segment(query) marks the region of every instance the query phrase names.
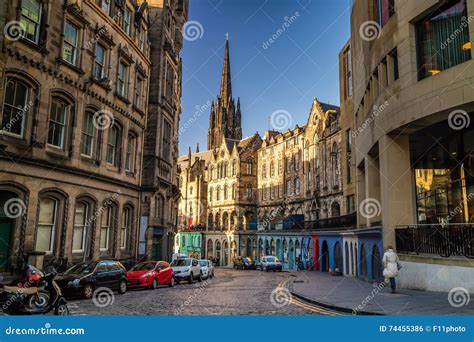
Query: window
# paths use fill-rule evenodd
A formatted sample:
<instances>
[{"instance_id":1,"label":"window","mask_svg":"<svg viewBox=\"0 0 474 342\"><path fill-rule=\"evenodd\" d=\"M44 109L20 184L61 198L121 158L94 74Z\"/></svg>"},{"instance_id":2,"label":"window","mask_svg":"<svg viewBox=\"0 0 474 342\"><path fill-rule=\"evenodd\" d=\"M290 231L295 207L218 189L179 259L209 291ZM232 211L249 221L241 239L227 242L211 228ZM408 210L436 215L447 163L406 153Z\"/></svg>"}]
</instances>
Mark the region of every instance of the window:
<instances>
[{"instance_id":1,"label":"window","mask_svg":"<svg viewBox=\"0 0 474 342\"><path fill-rule=\"evenodd\" d=\"M347 214L352 213L355 211L355 197L354 195L350 195L346 197L347 205Z\"/></svg>"},{"instance_id":2,"label":"window","mask_svg":"<svg viewBox=\"0 0 474 342\"><path fill-rule=\"evenodd\" d=\"M81 154L86 157L92 158L93 156L95 138L96 132L94 124L94 113L86 112L84 119L83 125L82 136L82 143Z\"/></svg>"},{"instance_id":3,"label":"window","mask_svg":"<svg viewBox=\"0 0 474 342\"><path fill-rule=\"evenodd\" d=\"M299 155L298 153L294 155L294 170L297 172L299 168Z\"/></svg>"},{"instance_id":4,"label":"window","mask_svg":"<svg viewBox=\"0 0 474 342\"><path fill-rule=\"evenodd\" d=\"M123 15L122 27L127 34L130 34L131 32L131 12L129 8L125 6L124 10Z\"/></svg>"},{"instance_id":5,"label":"window","mask_svg":"<svg viewBox=\"0 0 474 342\"><path fill-rule=\"evenodd\" d=\"M286 191L287 195L291 195L292 193L292 184L291 180L287 180L286 183Z\"/></svg>"},{"instance_id":6,"label":"window","mask_svg":"<svg viewBox=\"0 0 474 342\"><path fill-rule=\"evenodd\" d=\"M120 244L121 249L126 249L127 247L127 239L131 230L131 228L132 210L129 208L125 208L123 212L121 231L120 237L121 245Z\"/></svg>"},{"instance_id":7,"label":"window","mask_svg":"<svg viewBox=\"0 0 474 342\"><path fill-rule=\"evenodd\" d=\"M64 101L58 98L53 98L52 100L48 134L48 144L59 148L64 149L65 145L66 122L69 112L70 105Z\"/></svg>"},{"instance_id":8,"label":"window","mask_svg":"<svg viewBox=\"0 0 474 342\"><path fill-rule=\"evenodd\" d=\"M64 31L63 54L63 60L64 60L73 65L76 65L77 61L78 37L79 31L77 27L72 24L68 21L66 21Z\"/></svg>"},{"instance_id":9,"label":"window","mask_svg":"<svg viewBox=\"0 0 474 342\"><path fill-rule=\"evenodd\" d=\"M45 252L52 255L54 247L54 241L57 224L57 211L58 203L55 199L51 198L41 198L40 201L38 223L38 227L36 241L36 250Z\"/></svg>"},{"instance_id":10,"label":"window","mask_svg":"<svg viewBox=\"0 0 474 342\"><path fill-rule=\"evenodd\" d=\"M134 170L135 159L136 141L135 135L131 133L131 134L128 135L127 146L126 154L125 167L126 171L133 172Z\"/></svg>"},{"instance_id":11,"label":"window","mask_svg":"<svg viewBox=\"0 0 474 342\"><path fill-rule=\"evenodd\" d=\"M117 82L117 88L116 90L118 95L124 97L126 96L126 88L127 70L127 66L122 62L120 62L118 67Z\"/></svg>"},{"instance_id":12,"label":"window","mask_svg":"<svg viewBox=\"0 0 474 342\"><path fill-rule=\"evenodd\" d=\"M265 162L262 166L262 178L266 178L266 165Z\"/></svg>"},{"instance_id":13,"label":"window","mask_svg":"<svg viewBox=\"0 0 474 342\"><path fill-rule=\"evenodd\" d=\"M353 88L352 81L352 77L351 56L351 51L352 50L348 49L345 54L344 62L345 74L345 96L347 97L351 97L352 95Z\"/></svg>"},{"instance_id":14,"label":"window","mask_svg":"<svg viewBox=\"0 0 474 342\"><path fill-rule=\"evenodd\" d=\"M279 161L278 159L278 175L281 175L282 174L283 164L282 166L283 162L281 158Z\"/></svg>"},{"instance_id":15,"label":"window","mask_svg":"<svg viewBox=\"0 0 474 342\"><path fill-rule=\"evenodd\" d=\"M171 99L173 96L174 80L175 75L174 70L171 64L168 61L167 65L166 76L166 81L165 96L169 99Z\"/></svg>"},{"instance_id":16,"label":"window","mask_svg":"<svg viewBox=\"0 0 474 342\"><path fill-rule=\"evenodd\" d=\"M275 172L274 173L275 169L274 167L274 163L273 160L270 164L270 176L273 177Z\"/></svg>"},{"instance_id":17,"label":"window","mask_svg":"<svg viewBox=\"0 0 474 342\"><path fill-rule=\"evenodd\" d=\"M211 187L209 191L209 200L212 201L213 199L213 188Z\"/></svg>"},{"instance_id":18,"label":"window","mask_svg":"<svg viewBox=\"0 0 474 342\"><path fill-rule=\"evenodd\" d=\"M247 175L252 175L253 173L253 163L251 159L248 159L247 162L247 168L246 172L247 170Z\"/></svg>"},{"instance_id":19,"label":"window","mask_svg":"<svg viewBox=\"0 0 474 342\"><path fill-rule=\"evenodd\" d=\"M170 160L171 147L172 127L172 126L167 120L163 120L163 127L162 148L162 158L166 160Z\"/></svg>"},{"instance_id":20,"label":"window","mask_svg":"<svg viewBox=\"0 0 474 342\"><path fill-rule=\"evenodd\" d=\"M220 199L220 186L217 186L216 191L216 200L219 201Z\"/></svg>"},{"instance_id":21,"label":"window","mask_svg":"<svg viewBox=\"0 0 474 342\"><path fill-rule=\"evenodd\" d=\"M118 151L119 135L119 130L117 126L112 126L109 130L109 132L107 144L107 152L106 159L107 163L117 166L118 164L118 160L117 155Z\"/></svg>"},{"instance_id":22,"label":"window","mask_svg":"<svg viewBox=\"0 0 474 342\"><path fill-rule=\"evenodd\" d=\"M108 250L109 244L110 235L111 223L111 215L112 211L111 207L103 207L104 211L103 209L101 220L100 242L100 251L104 251Z\"/></svg>"},{"instance_id":23,"label":"window","mask_svg":"<svg viewBox=\"0 0 474 342\"><path fill-rule=\"evenodd\" d=\"M416 24L418 59L419 63L418 67L420 79L435 75L442 71L471 59L471 45L469 35L469 22L467 15L466 0L457 0L455 1L450 1Z\"/></svg>"},{"instance_id":24,"label":"window","mask_svg":"<svg viewBox=\"0 0 474 342\"><path fill-rule=\"evenodd\" d=\"M397 47L390 52L389 57L391 58L392 64L392 73L393 79L394 81L398 79L399 77L399 69L398 56Z\"/></svg>"},{"instance_id":25,"label":"window","mask_svg":"<svg viewBox=\"0 0 474 342\"><path fill-rule=\"evenodd\" d=\"M232 187L232 199L235 200L236 198L236 184L233 184Z\"/></svg>"},{"instance_id":26,"label":"window","mask_svg":"<svg viewBox=\"0 0 474 342\"><path fill-rule=\"evenodd\" d=\"M93 75L95 79L99 80L104 78L105 76L106 51L105 47L100 44L96 44L95 49L95 55L94 64Z\"/></svg>"},{"instance_id":27,"label":"window","mask_svg":"<svg viewBox=\"0 0 474 342\"><path fill-rule=\"evenodd\" d=\"M228 189L227 185L224 185L224 200L227 200L228 198Z\"/></svg>"},{"instance_id":28,"label":"window","mask_svg":"<svg viewBox=\"0 0 474 342\"><path fill-rule=\"evenodd\" d=\"M247 199L251 200L253 197L253 193L252 184L247 184L246 189L246 195Z\"/></svg>"},{"instance_id":29,"label":"window","mask_svg":"<svg viewBox=\"0 0 474 342\"><path fill-rule=\"evenodd\" d=\"M26 115L28 111L28 105L27 105L29 94L29 88L22 82L13 79L9 79L8 78L4 95L4 101L2 119L2 131L23 138L26 121Z\"/></svg>"},{"instance_id":30,"label":"window","mask_svg":"<svg viewBox=\"0 0 474 342\"><path fill-rule=\"evenodd\" d=\"M192 186L189 188L189 192L191 196L193 193L193 188Z\"/></svg>"},{"instance_id":31,"label":"window","mask_svg":"<svg viewBox=\"0 0 474 342\"><path fill-rule=\"evenodd\" d=\"M232 176L235 176L236 174L237 164L237 160L235 159L233 159L232 164Z\"/></svg>"},{"instance_id":32,"label":"window","mask_svg":"<svg viewBox=\"0 0 474 342\"><path fill-rule=\"evenodd\" d=\"M140 109L142 108L143 80L141 77L137 76L136 80L135 89L134 103L136 107Z\"/></svg>"},{"instance_id":33,"label":"window","mask_svg":"<svg viewBox=\"0 0 474 342\"><path fill-rule=\"evenodd\" d=\"M386 24L388 20L395 12L394 4L394 0L374 0L374 11L375 21L382 27Z\"/></svg>"},{"instance_id":34,"label":"window","mask_svg":"<svg viewBox=\"0 0 474 342\"><path fill-rule=\"evenodd\" d=\"M21 0L21 16L20 20L21 26L24 29L23 33L23 37L31 41L36 44L39 44L41 27L42 6L41 1L35 0Z\"/></svg>"},{"instance_id":35,"label":"window","mask_svg":"<svg viewBox=\"0 0 474 342\"><path fill-rule=\"evenodd\" d=\"M286 172L289 173L291 172L291 157L287 157L286 160Z\"/></svg>"},{"instance_id":36,"label":"window","mask_svg":"<svg viewBox=\"0 0 474 342\"><path fill-rule=\"evenodd\" d=\"M75 209L74 222L73 237L72 248L73 252L83 252L85 248L84 249L86 238L87 220L89 208L86 202L78 202Z\"/></svg>"},{"instance_id":37,"label":"window","mask_svg":"<svg viewBox=\"0 0 474 342\"><path fill-rule=\"evenodd\" d=\"M299 178L295 178L294 183L295 183L294 187L295 191L295 193L297 196L300 192L300 180Z\"/></svg>"},{"instance_id":38,"label":"window","mask_svg":"<svg viewBox=\"0 0 474 342\"><path fill-rule=\"evenodd\" d=\"M352 170L352 132L349 128L346 132L346 148L347 174L347 183L351 185L353 177Z\"/></svg>"},{"instance_id":39,"label":"window","mask_svg":"<svg viewBox=\"0 0 474 342\"><path fill-rule=\"evenodd\" d=\"M338 148L336 143L334 143L332 149L331 153L333 172L333 186L336 187L339 185L339 172L338 153Z\"/></svg>"},{"instance_id":40,"label":"window","mask_svg":"<svg viewBox=\"0 0 474 342\"><path fill-rule=\"evenodd\" d=\"M105 13L106 12L109 16L111 13L111 1L113 0L97 0L97 2Z\"/></svg>"}]
</instances>

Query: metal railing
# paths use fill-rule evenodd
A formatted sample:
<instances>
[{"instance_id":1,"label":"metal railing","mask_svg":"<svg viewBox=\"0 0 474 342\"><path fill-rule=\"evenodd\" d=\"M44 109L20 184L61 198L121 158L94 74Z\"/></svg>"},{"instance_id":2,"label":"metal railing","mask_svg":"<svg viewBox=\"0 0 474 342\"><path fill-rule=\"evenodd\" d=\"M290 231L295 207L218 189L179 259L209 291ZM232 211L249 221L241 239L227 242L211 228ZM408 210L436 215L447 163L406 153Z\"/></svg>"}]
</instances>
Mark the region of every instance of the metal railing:
<instances>
[{"instance_id":1,"label":"metal railing","mask_svg":"<svg viewBox=\"0 0 474 342\"><path fill-rule=\"evenodd\" d=\"M444 225L436 224L427 224L425 225L413 225L397 226L395 230L396 246L397 251L401 253L416 254L425 254L438 255L443 257L458 256L464 256L474 260L474 224L448 224Z\"/></svg>"},{"instance_id":2,"label":"metal railing","mask_svg":"<svg viewBox=\"0 0 474 342\"><path fill-rule=\"evenodd\" d=\"M357 216L356 212L350 214L342 216L328 218L311 221L305 221L304 226L305 230L318 230L339 229L345 230L348 229L354 229L357 225Z\"/></svg>"}]
</instances>

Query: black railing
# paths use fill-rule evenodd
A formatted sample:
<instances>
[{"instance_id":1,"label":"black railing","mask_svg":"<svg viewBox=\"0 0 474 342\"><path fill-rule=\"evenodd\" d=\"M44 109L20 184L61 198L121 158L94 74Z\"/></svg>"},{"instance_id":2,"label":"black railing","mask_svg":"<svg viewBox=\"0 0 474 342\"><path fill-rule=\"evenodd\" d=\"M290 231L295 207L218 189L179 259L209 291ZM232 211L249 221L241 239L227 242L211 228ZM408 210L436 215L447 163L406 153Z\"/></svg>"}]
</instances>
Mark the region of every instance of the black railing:
<instances>
[{"instance_id":1,"label":"black railing","mask_svg":"<svg viewBox=\"0 0 474 342\"><path fill-rule=\"evenodd\" d=\"M347 215L310 221L305 221L304 226L305 230L320 230L339 229L343 229L343 230L355 228L357 225L357 217L356 212Z\"/></svg>"},{"instance_id":2,"label":"black railing","mask_svg":"<svg viewBox=\"0 0 474 342\"><path fill-rule=\"evenodd\" d=\"M424 254L439 255L443 257L458 256L464 256L474 260L474 224L458 224L436 225L415 225L397 226L395 230L396 244L397 251L401 253L416 254Z\"/></svg>"}]
</instances>

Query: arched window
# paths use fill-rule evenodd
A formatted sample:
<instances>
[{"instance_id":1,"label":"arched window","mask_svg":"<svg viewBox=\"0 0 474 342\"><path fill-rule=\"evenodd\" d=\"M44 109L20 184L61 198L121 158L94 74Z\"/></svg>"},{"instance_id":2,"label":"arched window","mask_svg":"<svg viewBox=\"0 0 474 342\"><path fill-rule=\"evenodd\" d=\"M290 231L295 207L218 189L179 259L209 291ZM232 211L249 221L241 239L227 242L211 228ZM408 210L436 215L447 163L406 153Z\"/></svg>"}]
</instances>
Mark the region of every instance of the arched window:
<instances>
[{"instance_id":1,"label":"arched window","mask_svg":"<svg viewBox=\"0 0 474 342\"><path fill-rule=\"evenodd\" d=\"M275 172L274 163L275 162L271 161L270 166L270 177L273 177Z\"/></svg>"},{"instance_id":2,"label":"arched window","mask_svg":"<svg viewBox=\"0 0 474 342\"><path fill-rule=\"evenodd\" d=\"M232 176L235 176L237 171L236 169L237 167L237 160L235 159L233 159L232 164Z\"/></svg>"},{"instance_id":3,"label":"arched window","mask_svg":"<svg viewBox=\"0 0 474 342\"><path fill-rule=\"evenodd\" d=\"M70 124L71 118L71 112L73 105L69 102L62 98L57 96L53 96L51 102L50 114L49 118L48 131L48 145L53 146L60 149L66 149L67 145L66 137L67 137L69 129L68 128Z\"/></svg>"},{"instance_id":4,"label":"arched window","mask_svg":"<svg viewBox=\"0 0 474 342\"><path fill-rule=\"evenodd\" d=\"M118 167L120 162L120 157L119 155L120 151L121 135L121 130L118 125L114 125L108 129L107 148L106 155L106 159L107 163L111 164L114 166Z\"/></svg>"},{"instance_id":5,"label":"arched window","mask_svg":"<svg viewBox=\"0 0 474 342\"><path fill-rule=\"evenodd\" d=\"M122 217L122 221L120 237L121 249L127 249L129 246L129 237L131 236L133 217L133 211L131 207L125 207L123 211Z\"/></svg>"},{"instance_id":6,"label":"arched window","mask_svg":"<svg viewBox=\"0 0 474 342\"><path fill-rule=\"evenodd\" d=\"M73 238L72 243L72 251L77 253L78 252L84 252L85 250L86 239L87 231L90 220L89 220L91 213L92 209L90 204L86 201L79 200L76 204L74 216Z\"/></svg>"},{"instance_id":7,"label":"arched window","mask_svg":"<svg viewBox=\"0 0 474 342\"><path fill-rule=\"evenodd\" d=\"M189 194L192 195L193 193L193 189L192 185L189 189Z\"/></svg>"},{"instance_id":8,"label":"arched window","mask_svg":"<svg viewBox=\"0 0 474 342\"><path fill-rule=\"evenodd\" d=\"M157 195L155 199L155 214L159 224L163 225L165 221L165 216L164 218L165 213L164 206L165 206L163 197L161 195Z\"/></svg>"},{"instance_id":9,"label":"arched window","mask_svg":"<svg viewBox=\"0 0 474 342\"><path fill-rule=\"evenodd\" d=\"M209 180L213 180L214 178L214 173L215 171L214 166L211 166L209 176Z\"/></svg>"},{"instance_id":10,"label":"arched window","mask_svg":"<svg viewBox=\"0 0 474 342\"><path fill-rule=\"evenodd\" d=\"M247 199L252 199L253 195L253 193L252 184L248 183L250 184L247 184L246 189L246 195Z\"/></svg>"},{"instance_id":11,"label":"arched window","mask_svg":"<svg viewBox=\"0 0 474 342\"><path fill-rule=\"evenodd\" d=\"M55 240L59 217L58 212L58 205L59 201L52 197L42 197L39 202L39 213L37 233L36 242L36 250L45 252L48 254L52 254L54 251L54 240Z\"/></svg>"},{"instance_id":12,"label":"arched window","mask_svg":"<svg viewBox=\"0 0 474 342\"><path fill-rule=\"evenodd\" d=\"M232 199L235 200L236 198L236 186L235 182L232 186Z\"/></svg>"},{"instance_id":13,"label":"arched window","mask_svg":"<svg viewBox=\"0 0 474 342\"><path fill-rule=\"evenodd\" d=\"M3 110L1 126L2 133L3 132L17 137L24 138L28 114L30 107L30 97L32 97L32 89L25 83L16 79L11 78L7 78L4 94L3 104Z\"/></svg>"},{"instance_id":14,"label":"arched window","mask_svg":"<svg viewBox=\"0 0 474 342\"><path fill-rule=\"evenodd\" d=\"M295 178L294 182L295 194L299 194L300 192L300 180L297 176L297 178Z\"/></svg>"},{"instance_id":15,"label":"arched window","mask_svg":"<svg viewBox=\"0 0 474 342\"><path fill-rule=\"evenodd\" d=\"M224 200L227 200L228 198L228 186L226 185L224 185Z\"/></svg>"},{"instance_id":16,"label":"arched window","mask_svg":"<svg viewBox=\"0 0 474 342\"><path fill-rule=\"evenodd\" d=\"M210 187L209 192L209 201L211 201L212 203L213 197L213 189L214 188Z\"/></svg>"},{"instance_id":17,"label":"arched window","mask_svg":"<svg viewBox=\"0 0 474 342\"><path fill-rule=\"evenodd\" d=\"M246 171L247 175L252 175L253 173L253 163L252 159L248 158L246 164L247 164L246 167Z\"/></svg>"},{"instance_id":18,"label":"arched window","mask_svg":"<svg viewBox=\"0 0 474 342\"><path fill-rule=\"evenodd\" d=\"M23 37L36 44L40 44L40 40L43 10L41 1L37 0L30 0L26 1L22 1L20 21L23 33L22 32Z\"/></svg>"},{"instance_id":19,"label":"arched window","mask_svg":"<svg viewBox=\"0 0 474 342\"><path fill-rule=\"evenodd\" d=\"M100 250L103 251L108 251L111 239L111 234L113 218L113 214L112 212L113 207L109 205L102 207L101 219L100 236Z\"/></svg>"},{"instance_id":20,"label":"arched window","mask_svg":"<svg viewBox=\"0 0 474 342\"><path fill-rule=\"evenodd\" d=\"M219 201L220 199L220 186L217 186L216 191L216 200Z\"/></svg>"},{"instance_id":21,"label":"arched window","mask_svg":"<svg viewBox=\"0 0 474 342\"><path fill-rule=\"evenodd\" d=\"M126 156L125 163L125 170L130 172L134 172L135 168L135 163L136 149L137 141L135 133L131 132L129 132L127 142Z\"/></svg>"},{"instance_id":22,"label":"arched window","mask_svg":"<svg viewBox=\"0 0 474 342\"><path fill-rule=\"evenodd\" d=\"M97 130L94 124L94 112L89 110L85 112L82 131L81 151L81 155L88 158L94 159L96 157L96 153L97 147L96 149L97 137Z\"/></svg>"}]
</instances>

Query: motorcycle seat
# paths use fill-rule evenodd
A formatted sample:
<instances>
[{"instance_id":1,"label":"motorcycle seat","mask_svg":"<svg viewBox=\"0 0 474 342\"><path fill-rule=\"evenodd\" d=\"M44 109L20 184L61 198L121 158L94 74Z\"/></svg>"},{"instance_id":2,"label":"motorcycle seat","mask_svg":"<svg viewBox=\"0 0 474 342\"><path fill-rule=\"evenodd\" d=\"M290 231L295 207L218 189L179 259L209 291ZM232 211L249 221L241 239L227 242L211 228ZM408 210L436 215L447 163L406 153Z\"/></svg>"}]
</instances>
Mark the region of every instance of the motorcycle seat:
<instances>
[{"instance_id":1,"label":"motorcycle seat","mask_svg":"<svg viewBox=\"0 0 474 342\"><path fill-rule=\"evenodd\" d=\"M22 294L29 295L37 293L38 291L42 289L43 288L33 287L23 288L12 286L4 286L3 290L6 292Z\"/></svg>"}]
</instances>

